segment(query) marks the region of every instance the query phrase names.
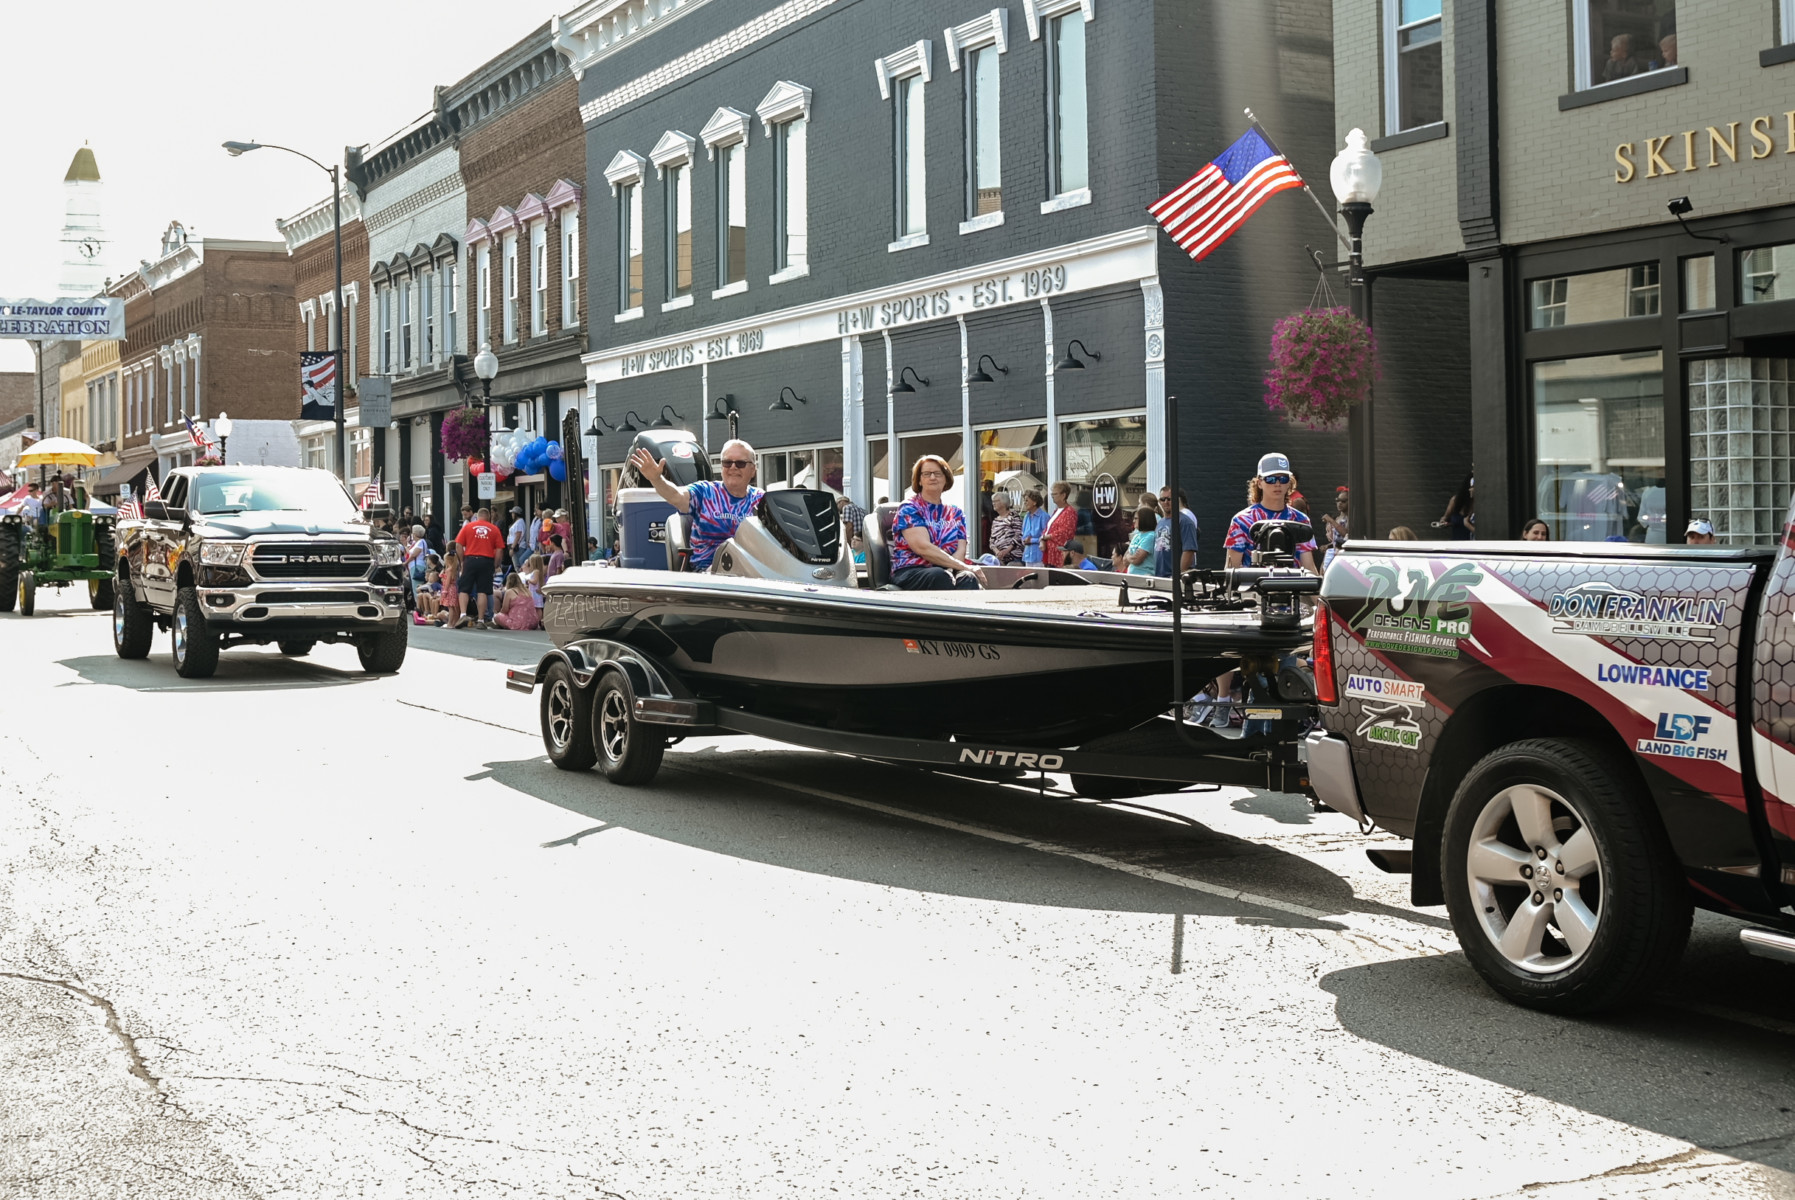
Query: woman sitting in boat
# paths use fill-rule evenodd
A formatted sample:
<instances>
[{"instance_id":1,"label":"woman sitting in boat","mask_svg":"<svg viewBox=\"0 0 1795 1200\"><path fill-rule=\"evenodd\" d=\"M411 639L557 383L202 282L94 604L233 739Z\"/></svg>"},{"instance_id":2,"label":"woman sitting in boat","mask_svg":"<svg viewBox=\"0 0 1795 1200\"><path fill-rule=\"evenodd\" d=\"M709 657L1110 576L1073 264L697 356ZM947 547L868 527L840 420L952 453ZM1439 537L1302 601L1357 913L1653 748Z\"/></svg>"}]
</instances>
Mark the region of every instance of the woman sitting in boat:
<instances>
[{"instance_id":1,"label":"woman sitting in boat","mask_svg":"<svg viewBox=\"0 0 1795 1200\"><path fill-rule=\"evenodd\" d=\"M976 590L985 582L982 568L966 560L967 532L964 513L958 507L943 503L942 496L953 478L948 461L936 455L923 455L913 466L911 485L915 495L899 507L892 521L891 582L902 590Z\"/></svg>"},{"instance_id":2,"label":"woman sitting in boat","mask_svg":"<svg viewBox=\"0 0 1795 1200\"><path fill-rule=\"evenodd\" d=\"M756 471L756 453L748 443L740 440L727 441L720 452L723 481L699 481L681 489L664 478L664 460L656 460L646 448L637 447L629 461L669 504L690 515L689 539L691 551L690 566L693 571L709 570L714 552L733 535L764 493L752 484Z\"/></svg>"}]
</instances>

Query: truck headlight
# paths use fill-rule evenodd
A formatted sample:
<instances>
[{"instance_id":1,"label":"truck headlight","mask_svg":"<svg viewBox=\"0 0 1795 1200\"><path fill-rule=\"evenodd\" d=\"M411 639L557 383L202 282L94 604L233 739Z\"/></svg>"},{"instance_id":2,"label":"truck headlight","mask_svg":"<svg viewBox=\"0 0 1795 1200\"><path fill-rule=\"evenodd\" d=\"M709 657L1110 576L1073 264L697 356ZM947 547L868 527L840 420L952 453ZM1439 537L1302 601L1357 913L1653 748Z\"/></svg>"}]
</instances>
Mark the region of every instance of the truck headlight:
<instances>
[{"instance_id":1,"label":"truck headlight","mask_svg":"<svg viewBox=\"0 0 1795 1200\"><path fill-rule=\"evenodd\" d=\"M398 565L404 558L403 548L398 542L389 540L378 540L371 543L371 554L372 562L375 567L385 567Z\"/></svg>"},{"instance_id":2,"label":"truck headlight","mask_svg":"<svg viewBox=\"0 0 1795 1200\"><path fill-rule=\"evenodd\" d=\"M201 548L201 561L203 565L214 566L234 567L240 565L247 549L247 544L240 542L205 542Z\"/></svg>"}]
</instances>

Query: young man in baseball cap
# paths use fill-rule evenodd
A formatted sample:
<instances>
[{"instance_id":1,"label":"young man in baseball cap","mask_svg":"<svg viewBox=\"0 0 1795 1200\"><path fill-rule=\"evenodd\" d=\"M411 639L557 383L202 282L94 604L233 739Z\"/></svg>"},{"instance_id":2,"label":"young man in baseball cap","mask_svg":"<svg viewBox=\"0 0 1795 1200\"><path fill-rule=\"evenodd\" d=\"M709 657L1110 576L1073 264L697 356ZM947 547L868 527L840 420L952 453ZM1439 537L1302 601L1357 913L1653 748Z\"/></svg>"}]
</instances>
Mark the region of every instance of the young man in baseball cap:
<instances>
[{"instance_id":1,"label":"young man in baseball cap","mask_svg":"<svg viewBox=\"0 0 1795 1200\"><path fill-rule=\"evenodd\" d=\"M1708 520L1703 518L1692 518L1688 524L1685 535L1685 543L1692 545L1711 545L1717 543L1712 523Z\"/></svg>"},{"instance_id":2,"label":"young man in baseball cap","mask_svg":"<svg viewBox=\"0 0 1795 1200\"><path fill-rule=\"evenodd\" d=\"M1225 541L1228 567L1240 567L1256 547L1251 532L1255 523L1266 520L1283 520L1309 523L1306 515L1289 506L1289 498L1296 485L1296 479L1287 456L1273 452L1261 456L1255 476L1248 483L1248 506L1235 515L1231 522ZM1296 547L1298 564L1311 573L1320 573L1315 559L1316 543L1312 533Z\"/></svg>"}]
</instances>

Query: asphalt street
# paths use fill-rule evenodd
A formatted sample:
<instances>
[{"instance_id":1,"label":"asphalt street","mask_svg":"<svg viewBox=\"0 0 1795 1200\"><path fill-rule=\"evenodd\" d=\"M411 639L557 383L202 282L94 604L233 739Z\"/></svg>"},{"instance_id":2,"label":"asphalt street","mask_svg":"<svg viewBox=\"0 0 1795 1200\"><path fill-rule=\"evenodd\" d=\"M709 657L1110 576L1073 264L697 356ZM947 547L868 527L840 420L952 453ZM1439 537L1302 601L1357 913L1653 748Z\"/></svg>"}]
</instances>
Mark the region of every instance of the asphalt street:
<instances>
[{"instance_id":1,"label":"asphalt street","mask_svg":"<svg viewBox=\"0 0 1795 1200\"><path fill-rule=\"evenodd\" d=\"M1404 880L1377 873L1353 824L1292 798L1227 788L1104 806L1071 797L1060 780L991 783L736 740L679 744L653 786L628 790L553 769L542 755L534 701L502 688L502 663L535 661L541 635L419 629L399 676L363 676L350 649L322 646L306 659L230 649L213 680L179 680L162 634L145 662L114 657L107 622L70 594L41 596L37 617L0 616L6 697L0 767L0 1195L27 1197L1193 1197L1466 1197L1795 1196L1795 970L1745 956L1734 923L1706 916L1672 985L1621 1017L1571 1021L1524 1012L1488 994L1457 951L1441 911L1410 908Z\"/></svg>"}]
</instances>

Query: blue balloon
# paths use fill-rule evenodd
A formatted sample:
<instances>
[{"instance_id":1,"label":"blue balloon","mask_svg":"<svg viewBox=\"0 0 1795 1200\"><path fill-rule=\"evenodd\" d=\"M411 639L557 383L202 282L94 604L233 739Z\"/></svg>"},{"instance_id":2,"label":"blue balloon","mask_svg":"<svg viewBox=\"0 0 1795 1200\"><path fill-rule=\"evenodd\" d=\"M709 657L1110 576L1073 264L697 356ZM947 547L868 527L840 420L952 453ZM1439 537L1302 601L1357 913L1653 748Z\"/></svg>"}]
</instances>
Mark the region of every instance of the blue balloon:
<instances>
[{"instance_id":1,"label":"blue balloon","mask_svg":"<svg viewBox=\"0 0 1795 1200\"><path fill-rule=\"evenodd\" d=\"M533 454L540 454L546 451L548 440L543 436L538 435L530 444L530 448Z\"/></svg>"},{"instance_id":2,"label":"blue balloon","mask_svg":"<svg viewBox=\"0 0 1795 1200\"><path fill-rule=\"evenodd\" d=\"M549 460L553 461L562 459L564 455L563 447L559 441L549 443L546 449L546 453Z\"/></svg>"},{"instance_id":3,"label":"blue balloon","mask_svg":"<svg viewBox=\"0 0 1795 1200\"><path fill-rule=\"evenodd\" d=\"M565 481L567 474L566 464L563 460L557 459L548 463L548 472L551 478L559 483Z\"/></svg>"}]
</instances>

